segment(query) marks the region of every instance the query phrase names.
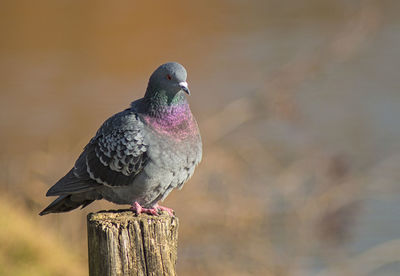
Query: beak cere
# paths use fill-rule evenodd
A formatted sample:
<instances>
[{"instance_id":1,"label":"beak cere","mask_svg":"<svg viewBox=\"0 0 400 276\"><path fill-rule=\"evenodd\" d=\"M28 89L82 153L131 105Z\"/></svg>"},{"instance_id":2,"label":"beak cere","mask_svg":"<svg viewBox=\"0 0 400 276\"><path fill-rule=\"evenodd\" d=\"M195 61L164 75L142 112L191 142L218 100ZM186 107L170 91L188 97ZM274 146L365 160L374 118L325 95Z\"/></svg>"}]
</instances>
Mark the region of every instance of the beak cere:
<instances>
[{"instance_id":1,"label":"beak cere","mask_svg":"<svg viewBox=\"0 0 400 276\"><path fill-rule=\"evenodd\" d=\"M179 85L183 91L187 93L189 96L190 94L190 90L189 90L187 82L180 82Z\"/></svg>"}]
</instances>

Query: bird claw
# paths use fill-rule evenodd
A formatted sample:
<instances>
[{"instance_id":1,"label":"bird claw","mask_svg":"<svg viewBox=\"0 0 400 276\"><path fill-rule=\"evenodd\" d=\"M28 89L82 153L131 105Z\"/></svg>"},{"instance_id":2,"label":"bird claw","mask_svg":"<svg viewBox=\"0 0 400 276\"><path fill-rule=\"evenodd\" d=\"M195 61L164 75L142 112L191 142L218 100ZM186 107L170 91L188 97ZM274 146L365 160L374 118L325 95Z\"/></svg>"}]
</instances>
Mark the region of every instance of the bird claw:
<instances>
[{"instance_id":1,"label":"bird claw","mask_svg":"<svg viewBox=\"0 0 400 276\"><path fill-rule=\"evenodd\" d=\"M131 207L130 209L133 211L135 211L137 215L140 215L142 213L150 214L151 215L158 216L159 214L157 209L153 207L154 208L146 208L142 207L139 203L135 201Z\"/></svg>"},{"instance_id":2,"label":"bird claw","mask_svg":"<svg viewBox=\"0 0 400 276\"><path fill-rule=\"evenodd\" d=\"M142 213L143 209L141 205L137 202L136 201L131 205L130 210L135 211L137 215L140 215Z\"/></svg>"},{"instance_id":3,"label":"bird claw","mask_svg":"<svg viewBox=\"0 0 400 276\"><path fill-rule=\"evenodd\" d=\"M166 211L170 216L174 217L174 210L170 208L163 206L159 206L161 205L156 204L155 208L159 209L157 210Z\"/></svg>"},{"instance_id":4,"label":"bird claw","mask_svg":"<svg viewBox=\"0 0 400 276\"><path fill-rule=\"evenodd\" d=\"M139 203L135 201L131 207L130 209L133 211L135 211L137 215L141 215L139 214L144 213L156 216L160 215L160 212L158 211L166 211L170 216L174 216L174 212L173 209L167 207L161 206L160 207L157 203L153 208L143 208Z\"/></svg>"}]
</instances>

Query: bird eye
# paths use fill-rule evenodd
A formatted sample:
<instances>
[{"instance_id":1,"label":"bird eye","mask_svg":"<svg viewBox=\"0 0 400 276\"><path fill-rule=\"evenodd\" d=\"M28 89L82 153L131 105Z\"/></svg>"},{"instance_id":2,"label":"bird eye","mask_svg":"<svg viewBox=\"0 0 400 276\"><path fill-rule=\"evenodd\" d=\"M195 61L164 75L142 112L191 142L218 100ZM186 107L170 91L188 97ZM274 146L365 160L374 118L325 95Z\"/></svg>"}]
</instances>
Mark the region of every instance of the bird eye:
<instances>
[{"instance_id":1,"label":"bird eye","mask_svg":"<svg viewBox=\"0 0 400 276\"><path fill-rule=\"evenodd\" d=\"M168 74L167 77L168 80L171 80L172 78L170 74Z\"/></svg>"}]
</instances>

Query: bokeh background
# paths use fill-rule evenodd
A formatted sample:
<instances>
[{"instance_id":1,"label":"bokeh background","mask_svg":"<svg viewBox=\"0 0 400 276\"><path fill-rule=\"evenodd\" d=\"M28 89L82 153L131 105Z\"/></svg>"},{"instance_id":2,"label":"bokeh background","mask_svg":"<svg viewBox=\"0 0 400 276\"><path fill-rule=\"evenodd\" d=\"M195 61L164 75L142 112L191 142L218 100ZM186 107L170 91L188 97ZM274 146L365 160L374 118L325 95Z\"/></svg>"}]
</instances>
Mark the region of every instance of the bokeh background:
<instances>
[{"instance_id":1,"label":"bokeh background","mask_svg":"<svg viewBox=\"0 0 400 276\"><path fill-rule=\"evenodd\" d=\"M272 275L276 276L309 275L400 275L400 26L400 2L395 0L296 0L112 1L1 0L0 8L0 275L87 275L86 213L94 211L119 207L105 202L97 202L84 209L65 214L40 217L36 214L53 199L45 198L46 190L69 170L82 149L104 120L144 94L149 75L160 63L177 60L187 68L192 95L189 99L193 112L197 117L204 141L204 157L194 176L182 191L172 193L164 204L175 209L180 221L178 275Z\"/></svg>"}]
</instances>

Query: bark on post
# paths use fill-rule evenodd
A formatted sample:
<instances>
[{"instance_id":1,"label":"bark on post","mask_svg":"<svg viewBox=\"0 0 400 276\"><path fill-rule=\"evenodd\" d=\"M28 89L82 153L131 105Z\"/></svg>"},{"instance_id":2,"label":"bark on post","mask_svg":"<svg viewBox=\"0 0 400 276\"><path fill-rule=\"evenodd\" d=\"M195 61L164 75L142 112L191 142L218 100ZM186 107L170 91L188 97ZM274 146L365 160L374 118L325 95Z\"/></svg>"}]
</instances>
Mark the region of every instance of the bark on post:
<instances>
[{"instance_id":1,"label":"bark on post","mask_svg":"<svg viewBox=\"0 0 400 276\"><path fill-rule=\"evenodd\" d=\"M166 212L159 216L152 216L144 214L137 216L131 211L127 210L119 210L115 211L103 211L96 213L90 213L87 217L89 265L89 276L115 276L138 275L142 276L153 275L176 275L177 246L178 230L178 218L169 216Z\"/></svg>"}]
</instances>

